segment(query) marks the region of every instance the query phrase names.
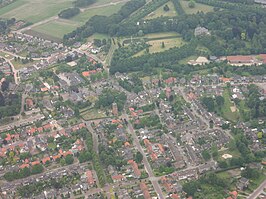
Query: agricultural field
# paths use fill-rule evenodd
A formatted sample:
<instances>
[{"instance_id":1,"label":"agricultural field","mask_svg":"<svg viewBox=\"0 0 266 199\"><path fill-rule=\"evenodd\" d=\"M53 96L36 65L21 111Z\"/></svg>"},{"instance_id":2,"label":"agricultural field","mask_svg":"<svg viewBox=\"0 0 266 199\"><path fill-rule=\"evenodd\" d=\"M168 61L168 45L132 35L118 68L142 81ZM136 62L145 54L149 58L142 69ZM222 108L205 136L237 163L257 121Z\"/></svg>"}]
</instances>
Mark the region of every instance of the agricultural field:
<instances>
[{"instance_id":1,"label":"agricultural field","mask_svg":"<svg viewBox=\"0 0 266 199\"><path fill-rule=\"evenodd\" d=\"M63 38L64 34L68 33L76 29L79 25L80 24L67 20L59 19L54 21L53 21L43 24L39 26L33 27L32 30L41 34L61 39Z\"/></svg>"},{"instance_id":2,"label":"agricultural field","mask_svg":"<svg viewBox=\"0 0 266 199\"><path fill-rule=\"evenodd\" d=\"M157 9L153 12L146 16L144 19L152 19L160 17L172 17L177 16L177 14L173 4L170 0L169 2L168 2L162 6ZM164 9L163 9L165 5L169 5L168 6L170 10L168 11L164 11Z\"/></svg>"},{"instance_id":3,"label":"agricultural field","mask_svg":"<svg viewBox=\"0 0 266 199\"><path fill-rule=\"evenodd\" d=\"M85 23L92 17L96 15L102 15L109 16L119 11L119 10L124 4L125 3L120 3L114 4L114 3L112 4L107 4L107 6L100 7L96 8L89 8L79 14L71 19L71 21L75 21L75 22L84 24Z\"/></svg>"},{"instance_id":4,"label":"agricultural field","mask_svg":"<svg viewBox=\"0 0 266 199\"><path fill-rule=\"evenodd\" d=\"M205 12L203 13L211 12L213 11L213 7L211 6L209 6L204 4L196 3L195 1L195 7L193 8L189 8L188 3L189 5L189 1L181 0L180 1L181 5L184 10L186 14L196 14L198 12Z\"/></svg>"},{"instance_id":5,"label":"agricultural field","mask_svg":"<svg viewBox=\"0 0 266 199\"><path fill-rule=\"evenodd\" d=\"M55 16L62 10L72 6L72 4L73 0L56 0L58 1L50 0L17 0L16 2L9 5L0 9L0 17L5 18L15 18L18 20L24 20L28 22L35 23L49 18L53 16Z\"/></svg>"},{"instance_id":6,"label":"agricultural field","mask_svg":"<svg viewBox=\"0 0 266 199\"><path fill-rule=\"evenodd\" d=\"M124 3L118 3L120 4L113 5L92 9L87 9L83 12L73 18L69 20L63 19L57 19L38 26L33 27L32 29L37 35L39 32L39 36L49 39L56 40L61 40L65 34L66 34L73 31L74 30L78 27L84 24L92 17L96 15L106 15L108 16L112 14L117 12L121 7Z\"/></svg>"}]
</instances>

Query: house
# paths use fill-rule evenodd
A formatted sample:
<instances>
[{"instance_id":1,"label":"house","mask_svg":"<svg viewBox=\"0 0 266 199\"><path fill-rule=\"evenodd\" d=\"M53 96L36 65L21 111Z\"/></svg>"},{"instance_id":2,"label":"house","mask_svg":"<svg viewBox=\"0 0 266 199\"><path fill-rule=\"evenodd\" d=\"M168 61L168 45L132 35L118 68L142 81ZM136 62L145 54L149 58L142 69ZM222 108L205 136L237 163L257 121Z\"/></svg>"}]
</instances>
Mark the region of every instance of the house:
<instances>
[{"instance_id":1,"label":"house","mask_svg":"<svg viewBox=\"0 0 266 199\"><path fill-rule=\"evenodd\" d=\"M195 60L191 60L187 63L190 65L196 66L197 65L205 65L210 63L210 61L205 57L200 56Z\"/></svg>"},{"instance_id":2,"label":"house","mask_svg":"<svg viewBox=\"0 0 266 199\"><path fill-rule=\"evenodd\" d=\"M114 182L114 183L123 181L125 178L123 175L114 175L113 174L112 179Z\"/></svg>"},{"instance_id":3,"label":"house","mask_svg":"<svg viewBox=\"0 0 266 199\"><path fill-rule=\"evenodd\" d=\"M144 198L147 199L151 199L151 196L148 190L148 189L147 185L143 182L140 183L140 188L143 193Z\"/></svg>"},{"instance_id":4,"label":"house","mask_svg":"<svg viewBox=\"0 0 266 199\"><path fill-rule=\"evenodd\" d=\"M44 164L45 164L50 161L50 157L45 157L40 161Z\"/></svg>"},{"instance_id":5,"label":"house","mask_svg":"<svg viewBox=\"0 0 266 199\"><path fill-rule=\"evenodd\" d=\"M197 29L196 27L194 33L195 37L199 36L210 35L210 33L208 29L207 28L198 26Z\"/></svg>"},{"instance_id":6,"label":"house","mask_svg":"<svg viewBox=\"0 0 266 199\"><path fill-rule=\"evenodd\" d=\"M34 105L33 100L31 98L27 98L26 101L26 105L28 109L31 109Z\"/></svg>"},{"instance_id":7,"label":"house","mask_svg":"<svg viewBox=\"0 0 266 199\"><path fill-rule=\"evenodd\" d=\"M93 186L95 182L95 181L93 177L92 171L91 170L87 170L86 173L87 181L88 185Z\"/></svg>"},{"instance_id":8,"label":"house","mask_svg":"<svg viewBox=\"0 0 266 199\"><path fill-rule=\"evenodd\" d=\"M133 170L134 174L134 175L136 178L140 178L141 176L141 172L138 167L137 163L133 160L129 160L128 162L131 166Z\"/></svg>"},{"instance_id":9,"label":"house","mask_svg":"<svg viewBox=\"0 0 266 199\"><path fill-rule=\"evenodd\" d=\"M238 190L243 190L247 188L249 184L249 180L247 178L241 177L238 182L236 186Z\"/></svg>"},{"instance_id":10,"label":"house","mask_svg":"<svg viewBox=\"0 0 266 199\"><path fill-rule=\"evenodd\" d=\"M235 66L236 66L250 65L248 66L253 65L255 64L254 60L252 56L245 56L239 55L237 56L227 56L226 58L228 62L228 64Z\"/></svg>"},{"instance_id":11,"label":"house","mask_svg":"<svg viewBox=\"0 0 266 199\"><path fill-rule=\"evenodd\" d=\"M266 0L255 0L254 2L258 4L261 4L266 5Z\"/></svg>"}]
</instances>

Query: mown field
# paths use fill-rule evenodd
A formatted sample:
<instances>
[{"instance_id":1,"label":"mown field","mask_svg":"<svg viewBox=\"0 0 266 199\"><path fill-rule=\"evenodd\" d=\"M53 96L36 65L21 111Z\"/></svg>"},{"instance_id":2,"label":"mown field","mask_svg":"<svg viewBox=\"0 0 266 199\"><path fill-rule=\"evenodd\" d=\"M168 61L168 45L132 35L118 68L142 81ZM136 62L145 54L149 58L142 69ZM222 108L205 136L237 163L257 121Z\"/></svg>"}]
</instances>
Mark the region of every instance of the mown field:
<instances>
[{"instance_id":1,"label":"mown field","mask_svg":"<svg viewBox=\"0 0 266 199\"><path fill-rule=\"evenodd\" d=\"M96 15L102 15L109 16L119 11L119 9L120 9L124 3L118 3L116 4L109 4L106 6L97 8L87 9L87 10L72 18L71 21L73 21L84 24L85 23L92 17Z\"/></svg>"},{"instance_id":2,"label":"mown field","mask_svg":"<svg viewBox=\"0 0 266 199\"><path fill-rule=\"evenodd\" d=\"M45 35L46 35L61 39L62 37L63 39L64 34L68 33L76 29L79 25L79 24L68 20L58 19L59 20L52 21L32 28L33 31L41 33Z\"/></svg>"},{"instance_id":3,"label":"mown field","mask_svg":"<svg viewBox=\"0 0 266 199\"><path fill-rule=\"evenodd\" d=\"M157 9L153 12L146 16L144 19L153 19L159 17L172 17L177 16L177 14L173 4L170 0L169 2L168 2L162 6ZM169 9L169 11L164 11L164 9L163 9L165 5L168 5Z\"/></svg>"},{"instance_id":4,"label":"mown field","mask_svg":"<svg viewBox=\"0 0 266 199\"><path fill-rule=\"evenodd\" d=\"M57 1L51 0L17 0L16 2L9 5L5 7L0 9L0 17L5 18L15 18L18 20L24 20L33 23L35 23L57 15L60 11L64 9L72 6L72 4L73 0L55 0Z\"/></svg>"},{"instance_id":5,"label":"mown field","mask_svg":"<svg viewBox=\"0 0 266 199\"><path fill-rule=\"evenodd\" d=\"M38 33L52 37L59 39L62 39L65 34L71 32L77 28L78 27L84 24L92 17L96 15L103 15L108 16L117 12L121 7L124 3L117 3L119 4L114 4L102 7L97 8L87 9L71 19L67 20L63 19L57 19L41 25L32 28L32 30Z\"/></svg>"},{"instance_id":6,"label":"mown field","mask_svg":"<svg viewBox=\"0 0 266 199\"><path fill-rule=\"evenodd\" d=\"M213 7L212 6L204 5L206 4L195 3L195 7L193 8L189 8L188 3L189 5L189 1L184 0L180 0L181 5L184 10L186 13L187 14L194 14L198 12L205 12L203 13L211 12L213 11Z\"/></svg>"},{"instance_id":7,"label":"mown field","mask_svg":"<svg viewBox=\"0 0 266 199\"><path fill-rule=\"evenodd\" d=\"M169 49L175 47L179 47L185 44L186 43L180 36L180 35L174 32L168 32L164 33L160 33L148 34L142 37L141 38L145 40L147 44L151 45L150 46L149 49L149 53L161 52ZM143 55L146 51L147 50L143 50L134 55L134 57ZM163 44L164 42L164 46L163 48Z\"/></svg>"}]
</instances>

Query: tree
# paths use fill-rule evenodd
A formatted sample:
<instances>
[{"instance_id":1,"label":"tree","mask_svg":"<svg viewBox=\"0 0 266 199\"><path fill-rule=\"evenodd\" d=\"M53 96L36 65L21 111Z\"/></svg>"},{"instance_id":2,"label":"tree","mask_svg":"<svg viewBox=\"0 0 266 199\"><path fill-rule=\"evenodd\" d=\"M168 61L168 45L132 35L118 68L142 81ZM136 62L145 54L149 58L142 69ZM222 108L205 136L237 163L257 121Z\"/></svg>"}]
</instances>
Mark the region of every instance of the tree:
<instances>
[{"instance_id":1,"label":"tree","mask_svg":"<svg viewBox=\"0 0 266 199\"><path fill-rule=\"evenodd\" d=\"M191 8L195 8L195 2L192 0L190 0L188 4L188 7Z\"/></svg>"},{"instance_id":2,"label":"tree","mask_svg":"<svg viewBox=\"0 0 266 199\"><path fill-rule=\"evenodd\" d=\"M136 163L141 163L143 159L143 155L138 151L135 156L135 159Z\"/></svg>"},{"instance_id":3,"label":"tree","mask_svg":"<svg viewBox=\"0 0 266 199\"><path fill-rule=\"evenodd\" d=\"M65 159L66 164L69 165L73 163L74 161L74 160L73 156L69 154L69 155L66 156Z\"/></svg>"},{"instance_id":4,"label":"tree","mask_svg":"<svg viewBox=\"0 0 266 199\"><path fill-rule=\"evenodd\" d=\"M223 96L217 96L215 99L217 104L219 107L223 106L225 101Z\"/></svg>"},{"instance_id":5,"label":"tree","mask_svg":"<svg viewBox=\"0 0 266 199\"><path fill-rule=\"evenodd\" d=\"M206 150L205 149L202 153L202 155L205 161L206 161L210 160L211 156L209 152Z\"/></svg>"},{"instance_id":6,"label":"tree","mask_svg":"<svg viewBox=\"0 0 266 199\"><path fill-rule=\"evenodd\" d=\"M164 48L165 48L165 44L166 43L162 42L161 47Z\"/></svg>"},{"instance_id":7,"label":"tree","mask_svg":"<svg viewBox=\"0 0 266 199\"><path fill-rule=\"evenodd\" d=\"M31 173L34 174L38 174L42 172L43 172L43 166L40 164L36 164L38 165L34 165L32 168Z\"/></svg>"},{"instance_id":8,"label":"tree","mask_svg":"<svg viewBox=\"0 0 266 199\"><path fill-rule=\"evenodd\" d=\"M74 111L74 115L78 118L80 117L80 112L78 107L75 107Z\"/></svg>"},{"instance_id":9,"label":"tree","mask_svg":"<svg viewBox=\"0 0 266 199\"><path fill-rule=\"evenodd\" d=\"M170 10L169 6L166 4L163 8L164 11L166 12Z\"/></svg>"}]
</instances>

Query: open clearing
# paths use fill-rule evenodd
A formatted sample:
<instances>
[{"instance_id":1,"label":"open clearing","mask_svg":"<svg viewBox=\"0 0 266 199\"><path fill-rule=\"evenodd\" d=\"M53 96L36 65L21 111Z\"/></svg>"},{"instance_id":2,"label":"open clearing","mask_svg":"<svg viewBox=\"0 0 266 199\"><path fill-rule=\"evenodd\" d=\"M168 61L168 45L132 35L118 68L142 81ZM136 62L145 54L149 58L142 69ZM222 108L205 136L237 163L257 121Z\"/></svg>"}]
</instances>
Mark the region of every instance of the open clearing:
<instances>
[{"instance_id":1,"label":"open clearing","mask_svg":"<svg viewBox=\"0 0 266 199\"><path fill-rule=\"evenodd\" d=\"M179 47L185 44L186 43L179 35L175 33L170 32L168 33L159 33L146 35L143 37L141 38L143 39L147 42L146 43L150 45L149 49L149 53L153 53L160 52L167 50L174 47ZM143 50L134 55L134 57L140 56L146 53L146 49ZM162 47L162 43L164 43L164 48Z\"/></svg>"},{"instance_id":2,"label":"open clearing","mask_svg":"<svg viewBox=\"0 0 266 199\"><path fill-rule=\"evenodd\" d=\"M198 12L205 12L203 13L211 12L213 11L213 7L212 6L204 5L206 4L195 3L195 7L193 8L189 8L188 3L189 5L189 1L181 0L180 2L182 7L186 13L187 14L194 14Z\"/></svg>"},{"instance_id":3,"label":"open clearing","mask_svg":"<svg viewBox=\"0 0 266 199\"><path fill-rule=\"evenodd\" d=\"M176 38L167 39L153 40L146 42L152 46L149 47L149 51L150 53L161 52L167 50L174 47L178 47L183 45L186 43L182 40L183 39L178 37ZM164 43L165 47L163 49L162 47L162 43Z\"/></svg>"},{"instance_id":4,"label":"open clearing","mask_svg":"<svg viewBox=\"0 0 266 199\"><path fill-rule=\"evenodd\" d=\"M17 0L16 2L9 5L5 7L0 9L0 16L3 18L15 18L18 20L24 20L33 23L35 23L57 15L61 10L71 7L72 5L73 0L55 0L57 1L51 0Z\"/></svg>"},{"instance_id":5,"label":"open clearing","mask_svg":"<svg viewBox=\"0 0 266 199\"><path fill-rule=\"evenodd\" d=\"M169 2L168 2L162 6L157 9L153 12L146 16L144 19L152 19L160 17L172 17L177 16L177 14L173 4L170 0ZM166 12L167 11L163 11L165 10L163 9L165 5L169 5L168 6L170 10Z\"/></svg>"}]
</instances>

